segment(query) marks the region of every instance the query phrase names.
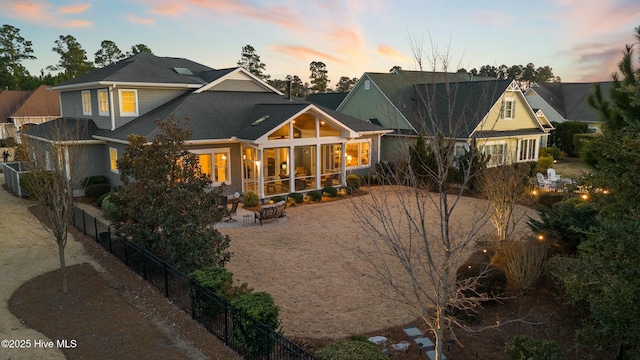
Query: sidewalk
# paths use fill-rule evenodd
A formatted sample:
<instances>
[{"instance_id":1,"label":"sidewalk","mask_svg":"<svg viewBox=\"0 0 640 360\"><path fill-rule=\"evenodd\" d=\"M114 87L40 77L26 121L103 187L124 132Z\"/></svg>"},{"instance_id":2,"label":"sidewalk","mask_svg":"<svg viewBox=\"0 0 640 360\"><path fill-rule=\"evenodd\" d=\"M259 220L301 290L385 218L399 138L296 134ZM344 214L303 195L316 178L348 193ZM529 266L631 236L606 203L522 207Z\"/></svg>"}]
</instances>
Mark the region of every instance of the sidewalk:
<instances>
[{"instance_id":1,"label":"sidewalk","mask_svg":"<svg viewBox=\"0 0 640 360\"><path fill-rule=\"evenodd\" d=\"M0 340L30 340L32 345L29 349L18 349L0 348L0 359L65 359L61 351L54 349L34 349L33 342L37 340L50 341L47 337L36 331L25 327L8 309L8 300L19 287L32 278L59 268L58 252L56 244L50 234L45 231L40 223L28 210L28 206L34 204L32 201L16 197L0 188L0 274ZM92 258L84 252L82 245L70 236L65 249L67 266L82 263L89 263L96 266ZM0 174L0 185L4 184L4 174ZM52 284L52 286L61 286L61 284Z\"/></svg>"}]
</instances>

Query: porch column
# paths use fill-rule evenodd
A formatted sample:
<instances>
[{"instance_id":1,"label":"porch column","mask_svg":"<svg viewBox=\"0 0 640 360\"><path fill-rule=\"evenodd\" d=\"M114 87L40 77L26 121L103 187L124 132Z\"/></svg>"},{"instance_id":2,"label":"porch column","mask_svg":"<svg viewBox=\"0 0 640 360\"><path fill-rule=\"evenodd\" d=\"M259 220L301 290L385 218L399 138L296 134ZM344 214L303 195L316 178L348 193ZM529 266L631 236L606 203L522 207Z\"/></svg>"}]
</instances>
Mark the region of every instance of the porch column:
<instances>
[{"instance_id":1,"label":"porch column","mask_svg":"<svg viewBox=\"0 0 640 360\"><path fill-rule=\"evenodd\" d=\"M263 150L262 148L259 148L257 152L257 160L255 163L258 179L258 195L259 199L263 199L264 197L264 181L262 168Z\"/></svg>"},{"instance_id":2,"label":"porch column","mask_svg":"<svg viewBox=\"0 0 640 360\"><path fill-rule=\"evenodd\" d=\"M345 140L341 145L342 149L340 156L341 156L340 162L341 166L341 185L346 187L346 142Z\"/></svg>"}]
</instances>

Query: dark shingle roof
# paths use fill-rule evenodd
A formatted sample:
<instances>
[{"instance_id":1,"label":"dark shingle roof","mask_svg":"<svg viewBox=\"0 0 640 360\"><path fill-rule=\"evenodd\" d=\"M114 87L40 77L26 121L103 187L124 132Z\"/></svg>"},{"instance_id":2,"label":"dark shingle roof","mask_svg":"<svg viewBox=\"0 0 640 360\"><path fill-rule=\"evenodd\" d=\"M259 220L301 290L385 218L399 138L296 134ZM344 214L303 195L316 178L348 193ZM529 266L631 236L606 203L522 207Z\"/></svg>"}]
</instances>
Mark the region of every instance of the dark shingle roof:
<instances>
[{"instance_id":1,"label":"dark shingle roof","mask_svg":"<svg viewBox=\"0 0 640 360\"><path fill-rule=\"evenodd\" d=\"M308 95L307 100L315 104L320 105L333 110L337 109L340 104L348 94L348 92L342 92L338 93L320 93L312 94Z\"/></svg>"},{"instance_id":2,"label":"dark shingle roof","mask_svg":"<svg viewBox=\"0 0 640 360\"><path fill-rule=\"evenodd\" d=\"M600 121L598 112L589 105L586 98L594 92L595 83L537 83L533 90L560 114L565 120L595 122ZM600 84L602 93L605 98L609 97L610 91L613 86L613 82L601 82Z\"/></svg>"},{"instance_id":3,"label":"dark shingle roof","mask_svg":"<svg viewBox=\"0 0 640 360\"><path fill-rule=\"evenodd\" d=\"M479 131L474 133L475 138L486 138L507 137L511 137L533 135L546 135L547 133L540 129L523 129L519 130L497 131Z\"/></svg>"},{"instance_id":4,"label":"dark shingle roof","mask_svg":"<svg viewBox=\"0 0 640 360\"><path fill-rule=\"evenodd\" d=\"M212 75L212 68L206 66L186 59L165 57L159 57L147 52L143 52L117 62L117 63L101 68L79 76L73 79L57 84L54 88L72 85L76 85L103 81L108 82L134 82L149 83L202 85L208 81ZM194 75L181 75L173 68L186 68Z\"/></svg>"},{"instance_id":5,"label":"dark shingle roof","mask_svg":"<svg viewBox=\"0 0 640 360\"><path fill-rule=\"evenodd\" d=\"M199 93L189 92L113 131L102 130L95 135L114 139L125 140L129 134L142 135L151 140L159 131L155 123L156 120L163 120L173 115L176 120L189 119L189 126L192 132L192 140L227 139L234 137L246 140L254 140L260 137L297 113L313 104L299 99L288 100L279 94L258 92L203 91ZM384 130L380 127L351 117L326 108L320 108L355 131L376 130ZM263 121L255 125L250 125L265 115L270 115Z\"/></svg>"},{"instance_id":6,"label":"dark shingle roof","mask_svg":"<svg viewBox=\"0 0 640 360\"><path fill-rule=\"evenodd\" d=\"M22 131L24 134L55 141L93 140L92 136L98 129L93 120L89 119L68 118L64 117L63 118L59 118L37 125L31 126Z\"/></svg>"}]
</instances>

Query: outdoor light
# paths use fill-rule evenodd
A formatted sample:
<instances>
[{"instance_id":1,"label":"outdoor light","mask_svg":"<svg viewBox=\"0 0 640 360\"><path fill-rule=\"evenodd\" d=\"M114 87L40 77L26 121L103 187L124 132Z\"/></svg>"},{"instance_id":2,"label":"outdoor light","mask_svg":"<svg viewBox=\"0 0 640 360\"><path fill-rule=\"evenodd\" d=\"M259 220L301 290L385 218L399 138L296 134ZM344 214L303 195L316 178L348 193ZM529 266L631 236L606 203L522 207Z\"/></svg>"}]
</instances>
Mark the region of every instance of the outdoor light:
<instances>
[{"instance_id":1,"label":"outdoor light","mask_svg":"<svg viewBox=\"0 0 640 360\"><path fill-rule=\"evenodd\" d=\"M537 237L539 241L540 239L540 241L544 240L544 236L541 234L540 233Z\"/></svg>"},{"instance_id":2,"label":"outdoor light","mask_svg":"<svg viewBox=\"0 0 640 360\"><path fill-rule=\"evenodd\" d=\"M581 198L584 200L587 200L588 199L588 195L587 194L583 194L582 196L581 194Z\"/></svg>"}]
</instances>

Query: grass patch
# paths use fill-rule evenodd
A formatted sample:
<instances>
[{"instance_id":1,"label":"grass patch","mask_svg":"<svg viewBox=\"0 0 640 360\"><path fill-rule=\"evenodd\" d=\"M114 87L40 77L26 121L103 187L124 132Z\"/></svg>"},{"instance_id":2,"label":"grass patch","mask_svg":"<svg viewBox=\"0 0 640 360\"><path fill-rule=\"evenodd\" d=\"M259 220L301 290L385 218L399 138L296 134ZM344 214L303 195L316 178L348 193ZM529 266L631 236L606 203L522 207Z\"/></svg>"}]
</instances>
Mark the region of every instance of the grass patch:
<instances>
[{"instance_id":1,"label":"grass patch","mask_svg":"<svg viewBox=\"0 0 640 360\"><path fill-rule=\"evenodd\" d=\"M592 167L582 162L577 158L566 157L566 158L557 161L553 166L557 174L562 176L562 178L571 178L576 179L580 178L584 174L593 171Z\"/></svg>"}]
</instances>

